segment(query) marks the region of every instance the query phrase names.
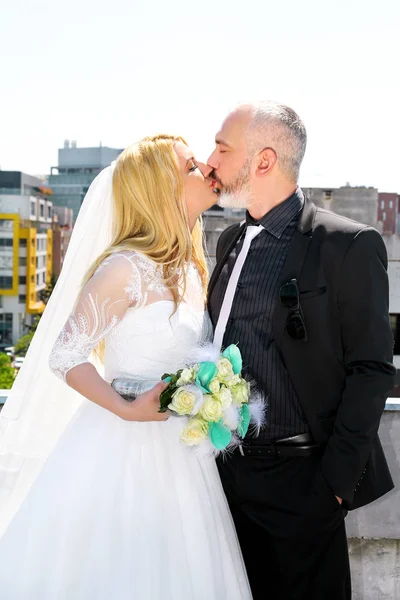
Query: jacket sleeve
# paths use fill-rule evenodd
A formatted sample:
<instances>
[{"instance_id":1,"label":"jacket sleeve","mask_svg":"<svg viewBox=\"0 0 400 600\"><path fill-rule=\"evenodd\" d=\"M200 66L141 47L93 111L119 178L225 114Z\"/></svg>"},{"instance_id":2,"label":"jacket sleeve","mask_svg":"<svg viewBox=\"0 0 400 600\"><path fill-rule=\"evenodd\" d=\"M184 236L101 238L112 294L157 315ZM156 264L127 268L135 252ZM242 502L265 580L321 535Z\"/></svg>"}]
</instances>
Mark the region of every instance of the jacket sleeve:
<instances>
[{"instance_id":1,"label":"jacket sleeve","mask_svg":"<svg viewBox=\"0 0 400 600\"><path fill-rule=\"evenodd\" d=\"M368 460L384 408L387 396L394 384L396 370L393 365L393 338L389 321L388 296L387 257L385 245L379 233L371 228L365 228L356 235L347 251L341 268L338 299L344 363L346 371L345 384L335 422L333 436L329 439L322 461L322 472L335 494L348 502L352 501L355 489Z\"/></svg>"}]
</instances>

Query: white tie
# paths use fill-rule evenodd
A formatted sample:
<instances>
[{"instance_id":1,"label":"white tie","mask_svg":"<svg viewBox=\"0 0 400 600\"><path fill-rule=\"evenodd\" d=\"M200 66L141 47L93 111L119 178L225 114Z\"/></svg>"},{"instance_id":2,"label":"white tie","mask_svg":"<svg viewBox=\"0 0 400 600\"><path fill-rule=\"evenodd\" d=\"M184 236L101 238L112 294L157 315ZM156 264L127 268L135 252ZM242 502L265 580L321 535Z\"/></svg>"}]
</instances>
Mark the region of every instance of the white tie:
<instances>
[{"instance_id":1,"label":"white tie","mask_svg":"<svg viewBox=\"0 0 400 600\"><path fill-rule=\"evenodd\" d=\"M215 330L213 343L221 350L224 334L234 298L235 293L240 274L249 250L252 240L260 233L264 226L260 225L258 226L248 226L246 232L245 240L236 261L228 283Z\"/></svg>"}]
</instances>

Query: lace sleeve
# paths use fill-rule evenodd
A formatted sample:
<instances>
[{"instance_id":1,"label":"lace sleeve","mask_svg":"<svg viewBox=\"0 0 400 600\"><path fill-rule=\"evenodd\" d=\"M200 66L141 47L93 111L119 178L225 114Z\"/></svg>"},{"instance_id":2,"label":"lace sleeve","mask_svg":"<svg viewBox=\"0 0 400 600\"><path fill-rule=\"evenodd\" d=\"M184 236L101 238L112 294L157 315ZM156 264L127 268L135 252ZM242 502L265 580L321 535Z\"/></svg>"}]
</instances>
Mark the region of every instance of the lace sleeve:
<instances>
[{"instance_id":1,"label":"lace sleeve","mask_svg":"<svg viewBox=\"0 0 400 600\"><path fill-rule=\"evenodd\" d=\"M64 326L57 339L50 355L49 364L51 370L55 375L64 380L69 370L76 366L88 361L89 356L102 339L106 337L110 332L121 320L129 307L140 305L141 301L141 289L140 272L128 258L122 254L112 256L105 260L84 288L72 313Z\"/></svg>"}]
</instances>

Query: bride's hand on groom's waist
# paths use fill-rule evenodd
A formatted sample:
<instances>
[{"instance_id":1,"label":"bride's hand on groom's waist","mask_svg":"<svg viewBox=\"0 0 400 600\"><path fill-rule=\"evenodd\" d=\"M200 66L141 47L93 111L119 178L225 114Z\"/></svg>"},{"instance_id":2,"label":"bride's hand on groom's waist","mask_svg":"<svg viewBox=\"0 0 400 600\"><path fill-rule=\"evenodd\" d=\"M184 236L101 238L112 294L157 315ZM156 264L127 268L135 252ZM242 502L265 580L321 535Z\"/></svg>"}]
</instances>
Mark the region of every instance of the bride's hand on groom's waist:
<instances>
[{"instance_id":1,"label":"bride's hand on groom's waist","mask_svg":"<svg viewBox=\"0 0 400 600\"><path fill-rule=\"evenodd\" d=\"M170 415L169 411L163 413L159 413L160 401L160 395L169 385L161 381L152 389L140 395L132 402L127 402L121 398L121 405L118 412L120 417L124 420L129 421L138 421L142 422L155 421L164 421L168 419Z\"/></svg>"}]
</instances>

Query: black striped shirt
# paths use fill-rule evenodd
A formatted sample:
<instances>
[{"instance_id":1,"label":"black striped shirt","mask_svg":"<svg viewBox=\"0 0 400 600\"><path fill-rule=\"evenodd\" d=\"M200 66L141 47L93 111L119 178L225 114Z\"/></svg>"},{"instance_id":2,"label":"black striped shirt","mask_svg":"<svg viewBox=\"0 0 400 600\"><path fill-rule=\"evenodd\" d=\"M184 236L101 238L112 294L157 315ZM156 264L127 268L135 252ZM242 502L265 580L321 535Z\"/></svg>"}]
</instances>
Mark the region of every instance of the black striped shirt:
<instances>
[{"instance_id":1,"label":"black striped shirt","mask_svg":"<svg viewBox=\"0 0 400 600\"><path fill-rule=\"evenodd\" d=\"M257 440L261 442L308 432L309 428L290 379L274 342L272 322L275 303L279 300L279 279L286 257L289 245L297 225L299 215L304 205L304 196L299 187L292 196L275 207L256 222L247 212L246 225L263 225L264 228L253 241L240 275L223 341L223 348L232 343L238 343L243 359L243 372L256 382L259 388L268 398L268 414L267 423ZM245 231L232 251L216 282L209 299L210 315L215 328L227 285L234 265L242 246L245 235Z\"/></svg>"}]
</instances>

